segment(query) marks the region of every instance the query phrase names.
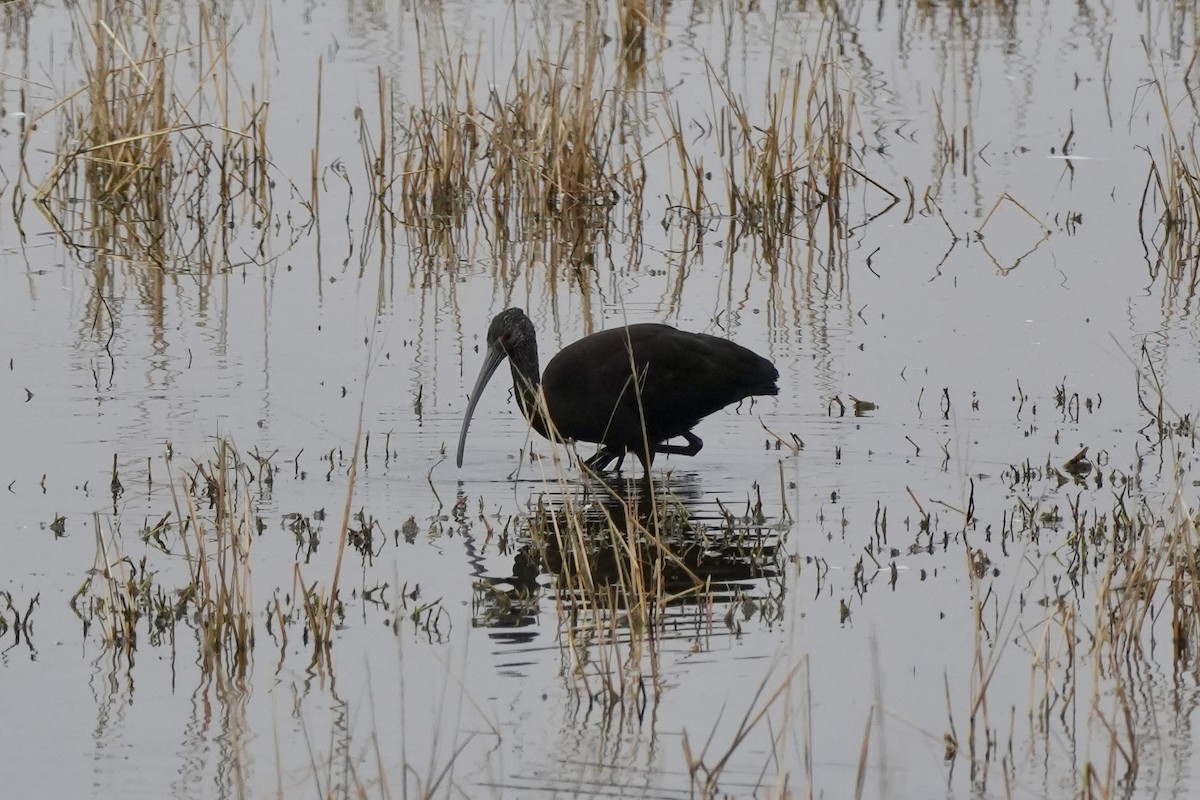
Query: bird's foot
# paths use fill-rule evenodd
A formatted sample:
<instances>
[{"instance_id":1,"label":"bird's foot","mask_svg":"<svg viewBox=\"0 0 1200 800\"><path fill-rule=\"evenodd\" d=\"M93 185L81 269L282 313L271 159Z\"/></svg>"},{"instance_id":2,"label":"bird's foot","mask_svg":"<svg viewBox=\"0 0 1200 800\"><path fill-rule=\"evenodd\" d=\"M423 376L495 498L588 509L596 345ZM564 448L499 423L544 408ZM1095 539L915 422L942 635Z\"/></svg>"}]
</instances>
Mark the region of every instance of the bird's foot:
<instances>
[{"instance_id":1,"label":"bird's foot","mask_svg":"<svg viewBox=\"0 0 1200 800\"><path fill-rule=\"evenodd\" d=\"M583 466L590 471L598 474L607 470L614 460L617 462L614 471L620 471L626 453L609 450L603 448L594 455L583 462Z\"/></svg>"},{"instance_id":2,"label":"bird's foot","mask_svg":"<svg viewBox=\"0 0 1200 800\"><path fill-rule=\"evenodd\" d=\"M704 444L698 436L690 432L684 432L683 437L687 441L687 445L672 445L665 442L656 443L652 449L654 453L693 456L699 453Z\"/></svg>"}]
</instances>

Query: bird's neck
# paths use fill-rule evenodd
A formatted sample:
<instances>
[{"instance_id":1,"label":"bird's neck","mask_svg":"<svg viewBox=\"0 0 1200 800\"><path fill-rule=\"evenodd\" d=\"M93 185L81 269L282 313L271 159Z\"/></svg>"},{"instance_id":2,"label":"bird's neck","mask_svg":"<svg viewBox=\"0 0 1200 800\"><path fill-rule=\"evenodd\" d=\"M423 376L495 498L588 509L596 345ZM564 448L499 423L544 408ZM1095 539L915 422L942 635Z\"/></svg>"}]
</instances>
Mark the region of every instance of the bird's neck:
<instances>
[{"instance_id":1,"label":"bird's neck","mask_svg":"<svg viewBox=\"0 0 1200 800\"><path fill-rule=\"evenodd\" d=\"M550 438L544 406L539 397L540 371L536 354L532 355L522 354L514 358L511 353L509 359L518 404L523 414L533 428L544 437Z\"/></svg>"}]
</instances>

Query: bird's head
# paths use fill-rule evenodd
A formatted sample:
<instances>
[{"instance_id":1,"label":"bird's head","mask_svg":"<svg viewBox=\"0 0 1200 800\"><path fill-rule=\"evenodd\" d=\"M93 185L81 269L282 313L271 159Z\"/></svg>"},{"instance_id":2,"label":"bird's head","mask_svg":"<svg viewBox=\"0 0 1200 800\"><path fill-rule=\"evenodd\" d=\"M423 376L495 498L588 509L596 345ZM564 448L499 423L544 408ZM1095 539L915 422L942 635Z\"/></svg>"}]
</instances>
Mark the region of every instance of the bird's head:
<instances>
[{"instance_id":1,"label":"bird's head","mask_svg":"<svg viewBox=\"0 0 1200 800\"><path fill-rule=\"evenodd\" d=\"M536 333L530 318L519 308L513 307L500 312L492 321L487 332L487 343L489 351L498 350L501 354L511 357L514 352L520 352L531 346L536 347Z\"/></svg>"},{"instance_id":2,"label":"bird's head","mask_svg":"<svg viewBox=\"0 0 1200 800\"><path fill-rule=\"evenodd\" d=\"M503 360L507 357L513 365L514 374L520 373L527 384L536 385L538 378L536 332L531 321L521 309L515 307L504 310L492 320L487 333L487 348L478 377L469 397L460 433L457 452L457 465L462 466L467 433L472 414L487 382Z\"/></svg>"}]
</instances>

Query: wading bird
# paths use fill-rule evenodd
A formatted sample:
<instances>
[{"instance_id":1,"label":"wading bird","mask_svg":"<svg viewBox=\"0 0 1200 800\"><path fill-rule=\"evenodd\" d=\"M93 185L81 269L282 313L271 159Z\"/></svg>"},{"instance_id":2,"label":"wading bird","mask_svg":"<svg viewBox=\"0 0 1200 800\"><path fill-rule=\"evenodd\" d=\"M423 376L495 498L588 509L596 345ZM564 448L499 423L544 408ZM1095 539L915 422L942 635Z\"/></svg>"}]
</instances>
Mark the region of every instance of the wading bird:
<instances>
[{"instance_id":1,"label":"wading bird","mask_svg":"<svg viewBox=\"0 0 1200 800\"><path fill-rule=\"evenodd\" d=\"M540 376L535 326L520 308L509 308L496 316L488 328L486 357L468 401L458 443L457 464L462 467L466 437L473 412L486 384L505 357L509 359L518 405L533 429L552 441L582 441L600 444L600 450L584 463L593 471L602 471L629 452L636 454L648 474L656 453L695 456L704 444L691 430L703 417L750 396L778 394L778 372L770 361L735 343L712 335L680 331L667 325L645 323L605 330L585 337L561 349ZM668 444L669 439L684 437L686 444Z\"/></svg>"}]
</instances>

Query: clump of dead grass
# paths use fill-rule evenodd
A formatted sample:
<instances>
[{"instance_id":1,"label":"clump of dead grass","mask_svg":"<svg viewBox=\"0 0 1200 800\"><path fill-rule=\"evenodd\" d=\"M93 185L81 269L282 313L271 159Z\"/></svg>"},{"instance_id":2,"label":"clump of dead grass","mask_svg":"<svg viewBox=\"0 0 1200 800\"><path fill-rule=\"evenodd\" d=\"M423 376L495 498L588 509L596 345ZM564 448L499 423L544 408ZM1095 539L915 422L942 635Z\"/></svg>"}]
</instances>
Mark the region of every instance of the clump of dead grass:
<instances>
[{"instance_id":1,"label":"clump of dead grass","mask_svg":"<svg viewBox=\"0 0 1200 800\"><path fill-rule=\"evenodd\" d=\"M684 251L698 245L713 223L724 220L729 242L750 241L772 271L790 265L811 269L819 256L832 275L843 271L853 230L897 204L899 197L863 171L865 146L852 77L838 53L839 24L831 20L823 26L809 54L770 77L761 98L747 98L728 87L711 63L707 67L716 153L710 154L684 133L691 123L669 104L664 108L680 187L670 215L681 226ZM865 185L882 200L870 217L858 215L855 189ZM723 189L723 197L706 185L711 181ZM714 171L710 158L714 155L718 165Z\"/></svg>"},{"instance_id":2,"label":"clump of dead grass","mask_svg":"<svg viewBox=\"0 0 1200 800\"><path fill-rule=\"evenodd\" d=\"M544 246L544 262L579 266L591 264L594 233L608 227L607 215L622 184L610 157L617 126L606 98L606 78L601 61L604 37L591 4L582 19L564 31L556 45L545 41L519 59L506 86L490 86L483 92L477 85L481 54L452 51L424 69L422 100L409 108L410 124L400 170L403 213L417 238L419 250L428 253L447 247L447 231L460 231L469 219L484 221L499 242L526 241Z\"/></svg>"},{"instance_id":3,"label":"clump of dead grass","mask_svg":"<svg viewBox=\"0 0 1200 800\"><path fill-rule=\"evenodd\" d=\"M246 675L254 645L251 546L259 528L249 487L252 476L236 449L227 440L219 440L212 461L196 464L194 471L170 481L175 510L141 533L150 553L170 554L177 546L187 567L186 580L176 585L170 564L156 565L149 554L135 560L127 555L119 523L106 521L98 513L93 516L96 545L94 564L70 603L87 631L98 625L101 644L131 660L144 630L151 646L176 646L177 625L182 622L195 632L199 646L198 663L207 675L223 665L230 675ZM173 473L171 454L167 456L168 469Z\"/></svg>"},{"instance_id":4,"label":"clump of dead grass","mask_svg":"<svg viewBox=\"0 0 1200 800\"><path fill-rule=\"evenodd\" d=\"M36 190L34 200L63 240L98 271L98 289L102 292L114 259L173 272L213 272L265 256L267 234L273 220L273 179L267 146L269 104L252 85L245 96L237 95L228 53L234 35L225 16L209 4L200 4L193 27L180 26L174 7L155 0L132 3L98 0L72 8L74 46L81 55L81 86L41 116L58 121L57 161Z\"/></svg>"},{"instance_id":5,"label":"clump of dead grass","mask_svg":"<svg viewBox=\"0 0 1200 800\"><path fill-rule=\"evenodd\" d=\"M218 439L210 456L179 472L172 449L165 454L172 509L140 531L141 553L131 557L118 512L109 518L94 514L95 561L70 603L88 633L95 631L100 644L131 661L141 641L175 650L180 626L194 634L197 647L196 661L203 673L243 677L249 672L260 626L278 643L283 658L290 633L295 629L311 650L311 669L329 669L334 632L346 616L338 578L347 547L359 552L366 564L382 545L379 523L364 511L347 511L337 543L335 573L325 581L306 578L304 565L312 550L296 546L291 585L260 609L255 603L254 544L267 528L258 508L271 489L269 458L248 458L228 439ZM363 599L397 615L408 613L417 627L435 628L443 611L436 601L408 609L408 600L395 610L381 600L387 585L364 586Z\"/></svg>"},{"instance_id":6,"label":"clump of dead grass","mask_svg":"<svg viewBox=\"0 0 1200 800\"><path fill-rule=\"evenodd\" d=\"M648 88L647 41L656 24L645 3L618 4L613 37L619 58L616 76L606 67L607 25L591 4L553 40L545 36L531 51L521 51L505 85L479 86L480 53L449 45L444 34L423 74L421 102L410 105L399 168L403 217L412 228L419 253L461 253L471 246L463 237L473 228L487 231L500 279L512 282L506 262L509 243L521 242L529 259L577 271L594 265L615 232L632 240L631 263L640 257L640 231L649 201L668 203L663 225L683 227L682 253L690 253L716 221L727 221L729 241L752 240L772 269L789 263L810 267L820 251L831 268L844 264L853 231L899 202L897 195L868 176L863 168L865 147L852 76L839 52L840 24L827 20L808 55L771 76L762 97L748 101L730 88L711 65L707 72L712 107L702 114L681 108L668 87ZM646 178L655 172L669 175L670 189L664 194ZM870 214L858 212L863 193L879 199ZM695 136L691 130L699 124L713 135Z\"/></svg>"},{"instance_id":7,"label":"clump of dead grass","mask_svg":"<svg viewBox=\"0 0 1200 800\"><path fill-rule=\"evenodd\" d=\"M253 620L254 610L251 548L257 529L255 503L248 489L254 473L227 439L220 439L217 444L213 461L198 464L189 479L190 490L177 492L175 480L172 484L185 553L192 578L190 619L199 636L203 670L210 673L218 664L227 664L237 675L244 675L249 667L255 639ZM209 514L203 514L197 502L197 496L207 497Z\"/></svg>"}]
</instances>

